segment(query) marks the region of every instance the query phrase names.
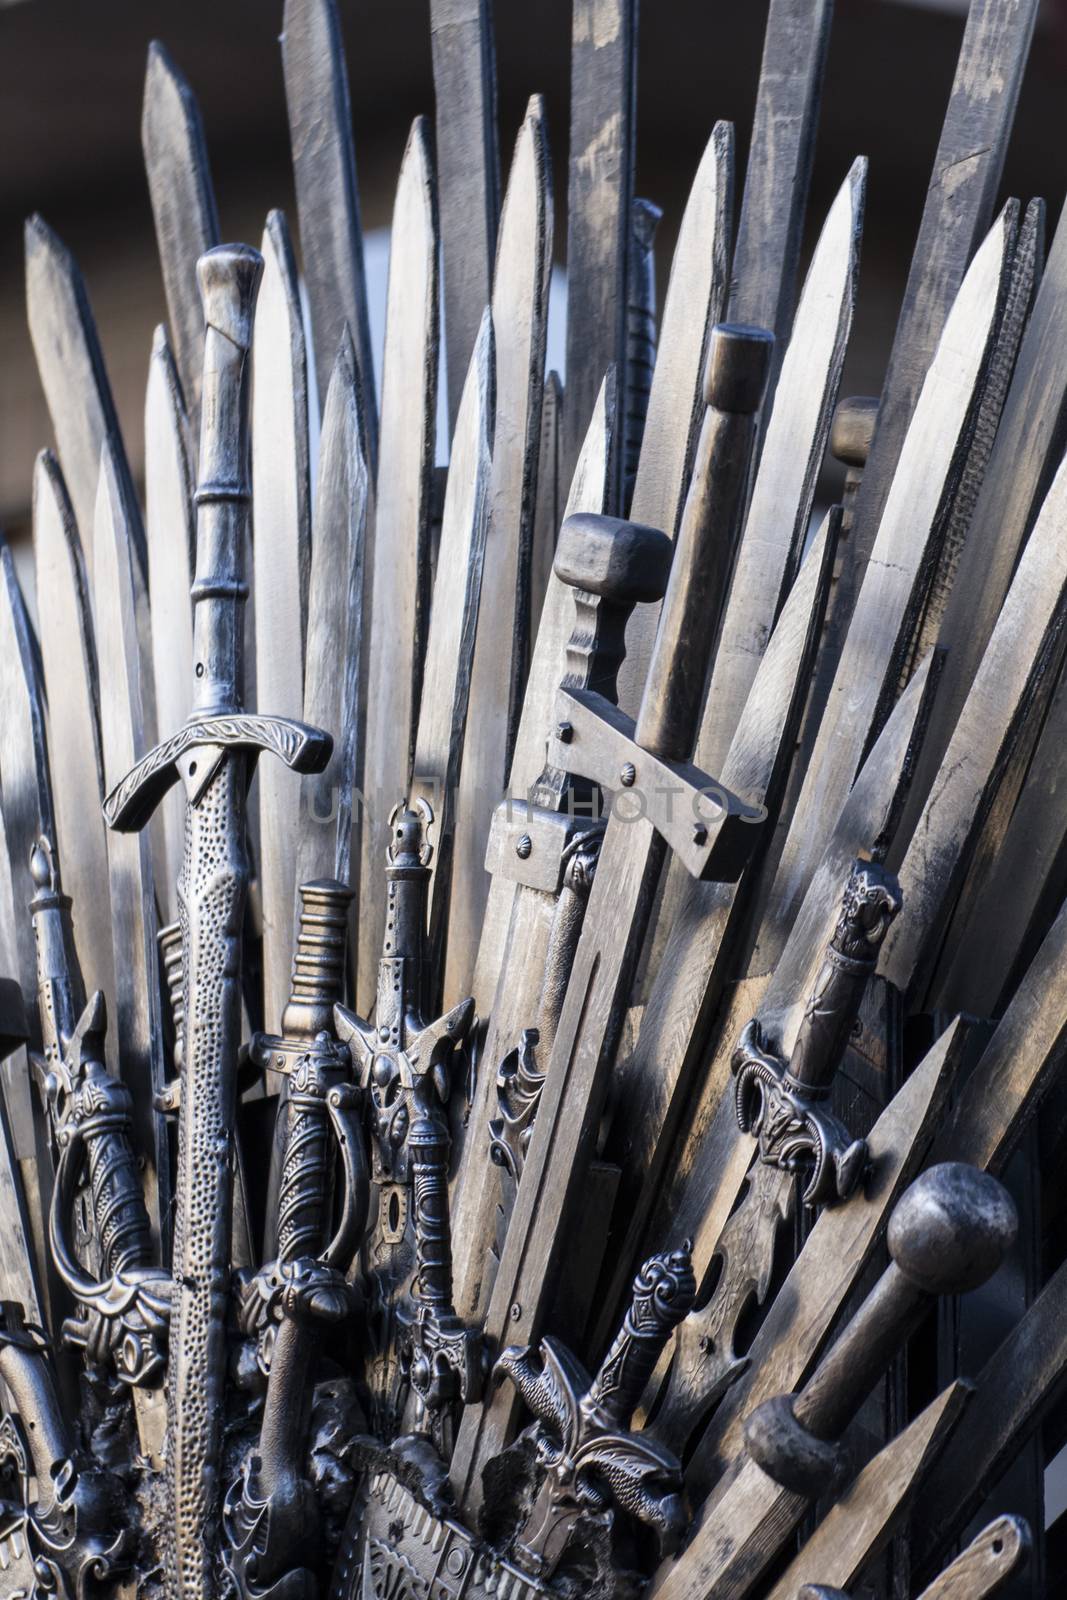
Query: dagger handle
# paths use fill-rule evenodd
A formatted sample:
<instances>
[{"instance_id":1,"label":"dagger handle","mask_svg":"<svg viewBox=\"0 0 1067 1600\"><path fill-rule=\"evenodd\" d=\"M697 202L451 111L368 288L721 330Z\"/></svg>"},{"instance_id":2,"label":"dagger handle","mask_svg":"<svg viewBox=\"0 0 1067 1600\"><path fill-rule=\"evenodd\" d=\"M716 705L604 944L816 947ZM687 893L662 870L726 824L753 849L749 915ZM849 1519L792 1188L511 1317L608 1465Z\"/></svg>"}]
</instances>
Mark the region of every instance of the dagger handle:
<instances>
[{"instance_id":1,"label":"dagger handle","mask_svg":"<svg viewBox=\"0 0 1067 1600\"><path fill-rule=\"evenodd\" d=\"M743 513L760 406L766 384L774 342L772 334L760 328L719 324L712 330L704 383L705 414L699 437L691 482L685 503L635 733L636 743L660 758L685 760L692 749L711 645Z\"/></svg>"},{"instance_id":2,"label":"dagger handle","mask_svg":"<svg viewBox=\"0 0 1067 1600\"><path fill-rule=\"evenodd\" d=\"M122 1272L153 1265L153 1248L150 1224L142 1187L138 1162L131 1142L132 1102L126 1088L107 1076L102 1065L98 1068L101 1099L100 1113L87 1117L80 1128L87 1160L95 1227L107 1273Z\"/></svg>"},{"instance_id":3,"label":"dagger handle","mask_svg":"<svg viewBox=\"0 0 1067 1600\"><path fill-rule=\"evenodd\" d=\"M280 1020L284 1038L311 1041L321 1031L333 1032L333 1006L344 998L345 966L348 914L354 892L345 884L335 879L321 879L302 884L299 891L301 902L298 933L293 962L290 998Z\"/></svg>"},{"instance_id":4,"label":"dagger handle","mask_svg":"<svg viewBox=\"0 0 1067 1600\"><path fill-rule=\"evenodd\" d=\"M582 1403L582 1411L607 1429L625 1429L670 1336L692 1307L696 1292L689 1241L679 1250L654 1256L645 1262L634 1281L631 1304L621 1327Z\"/></svg>"},{"instance_id":5,"label":"dagger handle","mask_svg":"<svg viewBox=\"0 0 1067 1600\"><path fill-rule=\"evenodd\" d=\"M251 484L249 445L250 353L256 299L263 265L259 252L242 245L222 245L203 254L196 265L206 325L204 356L199 484L196 493L197 515L196 577L192 588L195 679L193 700L195 713L224 712L239 708L243 683L243 608L249 591L244 576L244 544L248 533Z\"/></svg>"},{"instance_id":6,"label":"dagger handle","mask_svg":"<svg viewBox=\"0 0 1067 1600\"><path fill-rule=\"evenodd\" d=\"M285 1263L304 1257L318 1258L326 1245L333 1205L335 1156L328 1105L329 1092L347 1080L350 1063L349 1051L323 1029L291 1072L288 1098L280 1114L286 1119L284 1153L278 1203L278 1258Z\"/></svg>"},{"instance_id":7,"label":"dagger handle","mask_svg":"<svg viewBox=\"0 0 1067 1600\"><path fill-rule=\"evenodd\" d=\"M452 1253L448 1185L448 1155L450 1139L444 1118L422 1112L413 1120L407 1139L409 1160L412 1173L416 1243L415 1284L419 1303L428 1307L439 1317L453 1314Z\"/></svg>"},{"instance_id":8,"label":"dagger handle","mask_svg":"<svg viewBox=\"0 0 1067 1600\"><path fill-rule=\"evenodd\" d=\"M49 839L42 835L31 854L30 871L35 890L30 905L35 942L40 1020L46 1059L60 1061L71 1039L78 1016L84 1005L84 996L70 933L71 899L62 893L54 849Z\"/></svg>"},{"instance_id":9,"label":"dagger handle","mask_svg":"<svg viewBox=\"0 0 1067 1600\"><path fill-rule=\"evenodd\" d=\"M858 861L854 865L844 893L838 922L807 1003L789 1065L789 1078L796 1084L810 1090L825 1090L840 1062L855 1024L869 977L874 972L882 942L903 901L897 879L877 863Z\"/></svg>"}]
</instances>

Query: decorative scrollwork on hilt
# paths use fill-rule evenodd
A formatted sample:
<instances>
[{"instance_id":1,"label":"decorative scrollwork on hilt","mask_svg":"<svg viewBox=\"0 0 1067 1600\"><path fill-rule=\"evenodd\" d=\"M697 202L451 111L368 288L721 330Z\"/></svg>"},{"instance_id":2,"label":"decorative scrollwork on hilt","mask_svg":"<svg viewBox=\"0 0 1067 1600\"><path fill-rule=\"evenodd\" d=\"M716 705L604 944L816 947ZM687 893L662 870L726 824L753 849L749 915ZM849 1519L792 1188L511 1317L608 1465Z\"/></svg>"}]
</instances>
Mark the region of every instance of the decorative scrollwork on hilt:
<instances>
[{"instance_id":1,"label":"decorative scrollwork on hilt","mask_svg":"<svg viewBox=\"0 0 1067 1600\"><path fill-rule=\"evenodd\" d=\"M896 879L878 864L860 861L854 866L844 893L837 924L806 1005L789 1065L771 1049L756 1018L743 1029L734 1051L735 1107L740 1130L757 1137L760 1161L783 1171L808 1174L802 1199L809 1208L848 1199L861 1180L869 1159L865 1140L853 1140L847 1128L827 1107L833 1077L855 1026L865 986L876 965L881 944L903 901Z\"/></svg>"},{"instance_id":2,"label":"decorative scrollwork on hilt","mask_svg":"<svg viewBox=\"0 0 1067 1600\"><path fill-rule=\"evenodd\" d=\"M680 1249L648 1259L635 1278L632 1302L618 1334L594 1380L560 1342L547 1335L537 1347L509 1347L500 1355L493 1376L509 1378L536 1419L522 1437L533 1448L542 1478L532 1510L517 1538L514 1557L539 1578L551 1577L569 1548L595 1525L609 1531L616 1511L622 1511L654 1530L663 1555L678 1549L687 1524L679 1459L652 1437L627 1428L645 1382L670 1336L692 1306L696 1290L688 1240Z\"/></svg>"},{"instance_id":3,"label":"decorative scrollwork on hilt","mask_svg":"<svg viewBox=\"0 0 1067 1600\"><path fill-rule=\"evenodd\" d=\"M686 1240L679 1249L655 1255L645 1262L634 1280L630 1307L590 1389L583 1400L583 1409L603 1427L625 1428L670 1336L692 1307L697 1292L691 1257L692 1241Z\"/></svg>"},{"instance_id":4,"label":"decorative scrollwork on hilt","mask_svg":"<svg viewBox=\"0 0 1067 1600\"><path fill-rule=\"evenodd\" d=\"M85 1351L90 1367L100 1368L111 1362L119 1379L131 1386L151 1386L160 1380L166 1360L172 1277L153 1263L151 1232L132 1141L132 1100L124 1084L108 1075L104 1062L106 1010L103 994L95 992L76 1024L64 1058L47 1074L46 1088L55 1118L59 1158L50 1214L50 1242L57 1273L80 1304L80 1315L63 1323L65 1342ZM79 1264L68 1229L79 1186L87 1172L104 1277L93 1277Z\"/></svg>"}]
</instances>

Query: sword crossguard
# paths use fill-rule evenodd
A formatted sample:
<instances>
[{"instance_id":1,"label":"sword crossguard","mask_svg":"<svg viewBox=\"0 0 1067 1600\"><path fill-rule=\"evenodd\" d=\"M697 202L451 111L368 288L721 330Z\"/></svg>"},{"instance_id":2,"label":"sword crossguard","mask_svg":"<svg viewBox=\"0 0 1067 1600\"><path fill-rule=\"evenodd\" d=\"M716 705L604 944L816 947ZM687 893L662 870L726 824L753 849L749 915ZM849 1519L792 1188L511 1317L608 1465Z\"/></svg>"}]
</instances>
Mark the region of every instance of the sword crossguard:
<instances>
[{"instance_id":1,"label":"sword crossguard","mask_svg":"<svg viewBox=\"0 0 1067 1600\"><path fill-rule=\"evenodd\" d=\"M333 744L330 734L293 719L263 716L246 712L192 719L176 734L155 747L116 785L104 802L103 813L109 827L122 833L142 830L166 793L180 779L185 783L190 803L195 804L210 782L227 750L241 750L254 757L261 751L269 751L301 775L323 771L331 756ZM211 752L208 760L197 759L199 751Z\"/></svg>"}]
</instances>

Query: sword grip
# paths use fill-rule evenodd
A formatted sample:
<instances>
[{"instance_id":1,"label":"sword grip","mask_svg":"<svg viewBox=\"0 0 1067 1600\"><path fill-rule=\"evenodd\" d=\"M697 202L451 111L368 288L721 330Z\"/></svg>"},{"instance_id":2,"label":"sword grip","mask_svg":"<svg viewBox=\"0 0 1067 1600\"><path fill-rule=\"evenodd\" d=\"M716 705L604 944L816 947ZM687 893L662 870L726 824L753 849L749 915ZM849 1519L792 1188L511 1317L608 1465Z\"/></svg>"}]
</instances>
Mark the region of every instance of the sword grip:
<instances>
[{"instance_id":1,"label":"sword grip","mask_svg":"<svg viewBox=\"0 0 1067 1600\"><path fill-rule=\"evenodd\" d=\"M704 384L705 414L636 728L636 743L661 759L684 760L690 755L713 640L743 514L759 410L770 366L774 336L760 328L720 324L712 330Z\"/></svg>"},{"instance_id":2,"label":"sword grip","mask_svg":"<svg viewBox=\"0 0 1067 1600\"><path fill-rule=\"evenodd\" d=\"M196 265L206 324L203 377L200 476L197 491L197 555L192 597L194 612L194 709L200 713L229 711L239 706L243 679L243 608L248 592L243 572L251 492L249 437L250 370L248 363L257 293L263 265L260 253L246 246L224 244L203 254Z\"/></svg>"}]
</instances>

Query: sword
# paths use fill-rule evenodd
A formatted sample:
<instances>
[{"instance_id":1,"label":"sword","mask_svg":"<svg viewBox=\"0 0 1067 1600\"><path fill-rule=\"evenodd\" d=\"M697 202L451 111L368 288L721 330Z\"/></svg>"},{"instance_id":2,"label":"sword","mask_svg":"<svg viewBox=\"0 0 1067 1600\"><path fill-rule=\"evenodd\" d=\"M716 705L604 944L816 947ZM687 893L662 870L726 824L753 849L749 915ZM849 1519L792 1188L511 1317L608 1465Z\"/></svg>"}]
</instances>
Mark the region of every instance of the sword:
<instances>
[{"instance_id":1,"label":"sword","mask_svg":"<svg viewBox=\"0 0 1067 1600\"><path fill-rule=\"evenodd\" d=\"M330 756L330 736L294 720L245 714L242 709L244 580L242 555L249 514L248 358L262 258L247 246L221 246L204 254L197 267L206 322L194 604L194 684L192 713L184 728L148 754L106 798L105 819L116 831L140 830L174 782L183 781L187 798L186 841L179 896L184 952L182 1058L174 1262L173 1349L167 1380L167 1494L172 1513L166 1535L165 1578L168 1600L210 1600L219 1593L215 1564L229 1291L233 1134L241 1008L241 934L247 888L246 793L251 765L261 749L273 753L298 772L319 770Z\"/></svg>"}]
</instances>

